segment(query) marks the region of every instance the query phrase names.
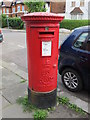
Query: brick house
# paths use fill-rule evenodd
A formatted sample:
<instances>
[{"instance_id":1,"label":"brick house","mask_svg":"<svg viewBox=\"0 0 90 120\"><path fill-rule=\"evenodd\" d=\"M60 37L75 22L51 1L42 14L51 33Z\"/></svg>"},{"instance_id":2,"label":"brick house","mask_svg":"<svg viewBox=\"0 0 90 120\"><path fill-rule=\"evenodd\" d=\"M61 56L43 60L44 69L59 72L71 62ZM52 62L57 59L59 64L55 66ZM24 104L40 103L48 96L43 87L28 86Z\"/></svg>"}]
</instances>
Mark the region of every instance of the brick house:
<instances>
[{"instance_id":1,"label":"brick house","mask_svg":"<svg viewBox=\"0 0 90 120\"><path fill-rule=\"evenodd\" d=\"M61 14L65 16L65 10L66 4L66 0L45 0L43 1L47 4L46 5L47 12L57 13Z\"/></svg>"},{"instance_id":2,"label":"brick house","mask_svg":"<svg viewBox=\"0 0 90 120\"><path fill-rule=\"evenodd\" d=\"M1 2L0 13L8 15L6 16L9 17L19 17L24 14L27 13L27 8L24 4L24 0L14 0L11 2L6 2L6 0L3 0L2 4ZM65 14L65 10L66 0L60 0L60 2L58 2L55 0L44 0L45 4L44 8L45 7L46 8L46 12L49 12Z\"/></svg>"},{"instance_id":3,"label":"brick house","mask_svg":"<svg viewBox=\"0 0 90 120\"><path fill-rule=\"evenodd\" d=\"M1 2L0 9L0 14L6 14L8 16L6 17L11 17L11 11L12 13L11 8L11 6L12 2Z\"/></svg>"},{"instance_id":4,"label":"brick house","mask_svg":"<svg viewBox=\"0 0 90 120\"><path fill-rule=\"evenodd\" d=\"M14 0L11 2L7 2L4 0L5 1L1 2L0 7L0 14L6 14L8 18L9 17L19 17L25 13L27 13L27 8L21 0Z\"/></svg>"},{"instance_id":5,"label":"brick house","mask_svg":"<svg viewBox=\"0 0 90 120\"><path fill-rule=\"evenodd\" d=\"M20 17L24 14L27 13L27 8L22 1L15 1L17 2L13 2L12 6L11 10L12 8L12 17Z\"/></svg>"},{"instance_id":6,"label":"brick house","mask_svg":"<svg viewBox=\"0 0 90 120\"><path fill-rule=\"evenodd\" d=\"M59 2L51 2L51 12L56 13L60 13L64 14L65 12L66 1L64 0L62 2L62 0Z\"/></svg>"}]
</instances>

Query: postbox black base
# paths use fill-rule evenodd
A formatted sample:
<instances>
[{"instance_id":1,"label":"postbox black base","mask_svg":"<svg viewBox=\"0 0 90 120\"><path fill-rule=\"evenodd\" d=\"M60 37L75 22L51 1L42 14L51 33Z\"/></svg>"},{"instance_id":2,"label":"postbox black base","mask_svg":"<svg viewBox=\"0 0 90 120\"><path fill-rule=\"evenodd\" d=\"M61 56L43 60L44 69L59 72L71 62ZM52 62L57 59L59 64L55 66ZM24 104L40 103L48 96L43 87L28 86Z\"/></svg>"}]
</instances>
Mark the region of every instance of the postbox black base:
<instances>
[{"instance_id":1,"label":"postbox black base","mask_svg":"<svg viewBox=\"0 0 90 120\"><path fill-rule=\"evenodd\" d=\"M42 93L44 92L40 93L30 90L28 87L28 98L29 102L39 108L45 109L55 106L56 104L57 90L58 89L56 89L52 91L47 93Z\"/></svg>"}]
</instances>

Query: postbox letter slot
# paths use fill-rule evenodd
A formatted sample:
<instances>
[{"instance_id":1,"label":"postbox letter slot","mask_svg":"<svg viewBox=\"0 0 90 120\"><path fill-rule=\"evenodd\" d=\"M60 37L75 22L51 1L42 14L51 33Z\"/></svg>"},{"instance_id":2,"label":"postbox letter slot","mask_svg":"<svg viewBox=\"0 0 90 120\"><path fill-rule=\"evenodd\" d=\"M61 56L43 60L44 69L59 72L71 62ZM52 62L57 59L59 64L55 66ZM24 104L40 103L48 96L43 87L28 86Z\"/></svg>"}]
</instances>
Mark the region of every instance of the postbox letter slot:
<instances>
[{"instance_id":1,"label":"postbox letter slot","mask_svg":"<svg viewBox=\"0 0 90 120\"><path fill-rule=\"evenodd\" d=\"M39 32L39 35L54 35L54 32Z\"/></svg>"}]
</instances>

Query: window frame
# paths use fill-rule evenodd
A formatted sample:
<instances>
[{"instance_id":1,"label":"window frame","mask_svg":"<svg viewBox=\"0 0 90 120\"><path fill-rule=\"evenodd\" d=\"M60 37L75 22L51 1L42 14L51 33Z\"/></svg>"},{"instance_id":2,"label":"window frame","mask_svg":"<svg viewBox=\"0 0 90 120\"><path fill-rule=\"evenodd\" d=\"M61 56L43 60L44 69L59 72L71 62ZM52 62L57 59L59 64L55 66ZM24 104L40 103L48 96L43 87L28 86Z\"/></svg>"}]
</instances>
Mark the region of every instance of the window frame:
<instances>
[{"instance_id":1,"label":"window frame","mask_svg":"<svg viewBox=\"0 0 90 120\"><path fill-rule=\"evenodd\" d=\"M2 8L0 11L1 15L2 13Z\"/></svg>"},{"instance_id":2,"label":"window frame","mask_svg":"<svg viewBox=\"0 0 90 120\"><path fill-rule=\"evenodd\" d=\"M80 2L80 7L84 7L85 6L85 2L86 1L82 0ZM81 5L81 3L82 3L82 4Z\"/></svg>"},{"instance_id":3,"label":"window frame","mask_svg":"<svg viewBox=\"0 0 90 120\"><path fill-rule=\"evenodd\" d=\"M25 9L24 5L22 5L22 6L22 10L24 13Z\"/></svg>"},{"instance_id":4,"label":"window frame","mask_svg":"<svg viewBox=\"0 0 90 120\"><path fill-rule=\"evenodd\" d=\"M85 48L86 51L89 52L90 52L90 51L87 50L87 43L89 40L88 39L90 36L90 32L89 30L87 39L85 43L86 43Z\"/></svg>"},{"instance_id":5,"label":"window frame","mask_svg":"<svg viewBox=\"0 0 90 120\"><path fill-rule=\"evenodd\" d=\"M85 40L83 45L82 48L82 49L74 46L75 43L78 39L83 33L88 33L88 31L85 31L81 33L74 41L72 45L75 49L82 50L86 50L86 42L88 38L89 34L88 35L86 38L86 40Z\"/></svg>"},{"instance_id":6,"label":"window frame","mask_svg":"<svg viewBox=\"0 0 90 120\"><path fill-rule=\"evenodd\" d=\"M3 12L5 15L5 8L3 8Z\"/></svg>"},{"instance_id":7,"label":"window frame","mask_svg":"<svg viewBox=\"0 0 90 120\"><path fill-rule=\"evenodd\" d=\"M71 1L71 7L75 7L76 6L76 1ZM75 5L73 6L73 4ZM75 3L75 4L74 4Z\"/></svg>"},{"instance_id":8,"label":"window frame","mask_svg":"<svg viewBox=\"0 0 90 120\"><path fill-rule=\"evenodd\" d=\"M20 5L18 5L17 8L17 12L20 12ZM19 9L19 10L18 11L18 9Z\"/></svg>"},{"instance_id":9,"label":"window frame","mask_svg":"<svg viewBox=\"0 0 90 120\"><path fill-rule=\"evenodd\" d=\"M9 13L9 8L8 9L7 7L6 12Z\"/></svg>"},{"instance_id":10,"label":"window frame","mask_svg":"<svg viewBox=\"0 0 90 120\"><path fill-rule=\"evenodd\" d=\"M15 13L15 7L13 7L13 13Z\"/></svg>"}]
</instances>

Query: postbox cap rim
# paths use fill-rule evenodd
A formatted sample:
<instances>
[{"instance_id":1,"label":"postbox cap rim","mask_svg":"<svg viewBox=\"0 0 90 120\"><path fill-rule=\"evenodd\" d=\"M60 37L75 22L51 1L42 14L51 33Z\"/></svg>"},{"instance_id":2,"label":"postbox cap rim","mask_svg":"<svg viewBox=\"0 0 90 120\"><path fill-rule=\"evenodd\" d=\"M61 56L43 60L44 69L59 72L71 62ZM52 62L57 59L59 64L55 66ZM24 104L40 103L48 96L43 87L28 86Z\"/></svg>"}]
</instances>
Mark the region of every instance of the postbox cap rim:
<instances>
[{"instance_id":1,"label":"postbox cap rim","mask_svg":"<svg viewBox=\"0 0 90 120\"><path fill-rule=\"evenodd\" d=\"M25 16L29 16L27 17L32 16L47 16L50 17L48 16L52 17L50 16L55 17L65 17L60 14L53 13L43 12L32 12L34 13L30 13L23 15Z\"/></svg>"},{"instance_id":2,"label":"postbox cap rim","mask_svg":"<svg viewBox=\"0 0 90 120\"><path fill-rule=\"evenodd\" d=\"M23 18L21 19L25 21L29 20L57 20L55 21L61 20L61 22L64 18L65 17L59 14L54 13L42 12L32 12L34 13L29 13L24 15L20 18ZM41 19L41 18L42 18L43 19Z\"/></svg>"}]
</instances>

